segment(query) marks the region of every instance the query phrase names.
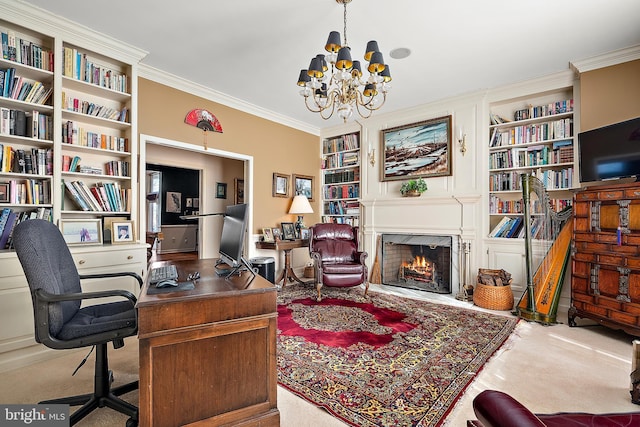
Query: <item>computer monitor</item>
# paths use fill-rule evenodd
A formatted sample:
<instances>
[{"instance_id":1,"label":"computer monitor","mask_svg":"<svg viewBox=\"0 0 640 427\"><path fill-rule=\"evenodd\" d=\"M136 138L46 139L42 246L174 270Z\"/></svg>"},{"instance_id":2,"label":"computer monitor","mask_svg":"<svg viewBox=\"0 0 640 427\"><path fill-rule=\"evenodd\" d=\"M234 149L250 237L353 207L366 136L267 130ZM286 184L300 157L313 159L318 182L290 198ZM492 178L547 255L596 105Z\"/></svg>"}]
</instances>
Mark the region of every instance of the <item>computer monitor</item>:
<instances>
[{"instance_id":1,"label":"computer monitor","mask_svg":"<svg viewBox=\"0 0 640 427\"><path fill-rule=\"evenodd\" d=\"M219 249L220 256L220 260L231 267L231 271L226 275L228 277L237 272L244 266L252 273L256 274L243 256L244 243L247 226L247 221L248 211L247 204L240 204L228 206L225 211Z\"/></svg>"}]
</instances>

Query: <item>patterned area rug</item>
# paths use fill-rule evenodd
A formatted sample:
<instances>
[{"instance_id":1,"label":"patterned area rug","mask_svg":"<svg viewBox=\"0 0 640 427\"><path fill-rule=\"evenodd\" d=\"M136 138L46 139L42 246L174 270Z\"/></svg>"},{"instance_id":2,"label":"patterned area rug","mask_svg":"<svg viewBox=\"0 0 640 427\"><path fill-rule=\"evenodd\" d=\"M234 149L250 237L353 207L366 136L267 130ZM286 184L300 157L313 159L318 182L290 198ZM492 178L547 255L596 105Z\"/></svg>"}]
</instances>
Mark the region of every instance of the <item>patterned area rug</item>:
<instances>
[{"instance_id":1,"label":"patterned area rug","mask_svg":"<svg viewBox=\"0 0 640 427\"><path fill-rule=\"evenodd\" d=\"M327 410L335 416L354 426L438 426L456 401L484 364L509 336L518 321L514 318L373 292L366 298L361 288L343 289L323 288L323 300L319 303L314 300L315 291L308 287L285 286L278 294L278 380L281 385L308 401Z\"/></svg>"}]
</instances>

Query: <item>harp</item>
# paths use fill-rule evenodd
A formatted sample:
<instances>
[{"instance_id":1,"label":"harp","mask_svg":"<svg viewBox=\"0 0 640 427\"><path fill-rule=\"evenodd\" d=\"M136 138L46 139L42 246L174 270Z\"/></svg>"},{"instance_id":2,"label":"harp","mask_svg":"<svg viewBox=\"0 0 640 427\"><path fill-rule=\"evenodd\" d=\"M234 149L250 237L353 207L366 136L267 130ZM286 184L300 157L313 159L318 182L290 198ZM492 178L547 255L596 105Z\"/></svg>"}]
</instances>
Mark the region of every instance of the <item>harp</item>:
<instances>
[{"instance_id":1,"label":"harp","mask_svg":"<svg viewBox=\"0 0 640 427\"><path fill-rule=\"evenodd\" d=\"M558 212L554 208L543 183L533 175L522 174L521 177L522 183L525 238L525 249L527 286L516 308L516 314L521 318L546 324L555 323L558 304L565 273L570 255L572 222L568 221L572 214L572 210L570 206ZM534 274L534 266L532 246L532 240L539 240L541 249L547 249L543 259Z\"/></svg>"}]
</instances>

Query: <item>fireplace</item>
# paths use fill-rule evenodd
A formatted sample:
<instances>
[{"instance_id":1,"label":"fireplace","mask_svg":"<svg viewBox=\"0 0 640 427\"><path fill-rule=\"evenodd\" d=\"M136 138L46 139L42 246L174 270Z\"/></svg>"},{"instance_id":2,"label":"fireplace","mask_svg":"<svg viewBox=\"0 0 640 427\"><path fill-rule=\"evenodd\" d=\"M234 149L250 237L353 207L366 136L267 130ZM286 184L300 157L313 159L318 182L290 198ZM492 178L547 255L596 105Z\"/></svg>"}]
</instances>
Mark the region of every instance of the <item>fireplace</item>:
<instances>
[{"instance_id":1,"label":"fireplace","mask_svg":"<svg viewBox=\"0 0 640 427\"><path fill-rule=\"evenodd\" d=\"M454 254L453 240L451 236L416 235L412 234L386 234L382 234L382 251L381 274L383 284L427 291L445 294L452 293L452 269Z\"/></svg>"}]
</instances>

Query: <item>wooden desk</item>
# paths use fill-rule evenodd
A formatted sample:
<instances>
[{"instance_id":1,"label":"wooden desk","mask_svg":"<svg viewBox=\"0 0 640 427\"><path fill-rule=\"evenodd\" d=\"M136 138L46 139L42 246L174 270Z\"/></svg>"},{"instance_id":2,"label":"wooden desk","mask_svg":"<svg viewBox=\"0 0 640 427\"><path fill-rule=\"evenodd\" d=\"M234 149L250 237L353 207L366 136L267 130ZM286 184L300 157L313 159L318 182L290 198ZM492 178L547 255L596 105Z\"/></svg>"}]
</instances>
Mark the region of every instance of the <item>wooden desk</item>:
<instances>
[{"instance_id":1,"label":"wooden desk","mask_svg":"<svg viewBox=\"0 0 640 427\"><path fill-rule=\"evenodd\" d=\"M286 285L287 280L292 281L294 280L301 284L307 284L297 277L291 266L291 251L296 248L308 247L309 242L306 240L297 239L292 241L282 240L274 242L268 242L260 241L256 242L256 248L261 249L266 249L280 251L284 251L284 267L275 282L277 285L282 279L282 286Z\"/></svg>"},{"instance_id":2,"label":"wooden desk","mask_svg":"<svg viewBox=\"0 0 640 427\"><path fill-rule=\"evenodd\" d=\"M147 294L149 283L145 283L137 303L139 328L140 377L139 422L140 427L173 427L193 424L204 425L279 426L280 417L277 405L276 337L277 329L276 290L274 285L258 275L246 288L250 274L246 272L227 280L215 274L214 259L174 262L177 267L180 281L184 281L189 273L199 271L201 276L193 290L155 294ZM151 267L162 265L167 261L153 263Z\"/></svg>"}]
</instances>

